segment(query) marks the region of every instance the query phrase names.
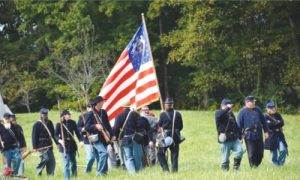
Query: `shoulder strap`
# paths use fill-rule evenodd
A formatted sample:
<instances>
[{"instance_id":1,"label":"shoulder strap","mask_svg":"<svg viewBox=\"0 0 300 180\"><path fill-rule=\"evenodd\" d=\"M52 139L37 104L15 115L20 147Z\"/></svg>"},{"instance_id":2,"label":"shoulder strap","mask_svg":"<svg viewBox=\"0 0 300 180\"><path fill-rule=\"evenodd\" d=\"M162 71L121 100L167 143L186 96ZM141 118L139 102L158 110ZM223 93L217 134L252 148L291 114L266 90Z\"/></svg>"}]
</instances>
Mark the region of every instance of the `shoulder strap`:
<instances>
[{"instance_id":1,"label":"shoulder strap","mask_svg":"<svg viewBox=\"0 0 300 180\"><path fill-rule=\"evenodd\" d=\"M230 120L230 118L229 118L224 132L225 134L227 131Z\"/></svg>"},{"instance_id":2,"label":"shoulder strap","mask_svg":"<svg viewBox=\"0 0 300 180\"><path fill-rule=\"evenodd\" d=\"M48 134L50 139L52 140L53 137L52 136L50 132L50 131L45 123L40 120L39 120L46 130ZM52 141L51 140L51 142L52 142Z\"/></svg>"},{"instance_id":3,"label":"shoulder strap","mask_svg":"<svg viewBox=\"0 0 300 180\"><path fill-rule=\"evenodd\" d=\"M174 108L174 113L172 123L172 139L174 135L174 128L175 122L176 110ZM167 112L167 114L168 114L168 113Z\"/></svg>"},{"instance_id":4,"label":"shoulder strap","mask_svg":"<svg viewBox=\"0 0 300 180\"><path fill-rule=\"evenodd\" d=\"M62 123L63 127L71 137L74 141L76 143L75 139L71 132L69 130L64 123Z\"/></svg>"},{"instance_id":5,"label":"shoulder strap","mask_svg":"<svg viewBox=\"0 0 300 180\"><path fill-rule=\"evenodd\" d=\"M265 114L274 121L276 121L276 119L267 113Z\"/></svg>"},{"instance_id":6,"label":"shoulder strap","mask_svg":"<svg viewBox=\"0 0 300 180\"><path fill-rule=\"evenodd\" d=\"M118 138L120 141L123 131L123 130L128 120L129 116L130 115L132 111L130 110L126 117L125 121L121 129L119 130L121 131L119 135L119 138Z\"/></svg>"},{"instance_id":7,"label":"shoulder strap","mask_svg":"<svg viewBox=\"0 0 300 180\"><path fill-rule=\"evenodd\" d=\"M96 113L94 109L93 110L92 112L93 114L97 124L99 124L103 125L103 122L100 116ZM102 113L102 112L101 111L101 113Z\"/></svg>"},{"instance_id":8,"label":"shoulder strap","mask_svg":"<svg viewBox=\"0 0 300 180\"><path fill-rule=\"evenodd\" d=\"M17 143L18 145L19 143L19 142L14 132L9 128L7 129L9 133L13 136Z\"/></svg>"}]
</instances>

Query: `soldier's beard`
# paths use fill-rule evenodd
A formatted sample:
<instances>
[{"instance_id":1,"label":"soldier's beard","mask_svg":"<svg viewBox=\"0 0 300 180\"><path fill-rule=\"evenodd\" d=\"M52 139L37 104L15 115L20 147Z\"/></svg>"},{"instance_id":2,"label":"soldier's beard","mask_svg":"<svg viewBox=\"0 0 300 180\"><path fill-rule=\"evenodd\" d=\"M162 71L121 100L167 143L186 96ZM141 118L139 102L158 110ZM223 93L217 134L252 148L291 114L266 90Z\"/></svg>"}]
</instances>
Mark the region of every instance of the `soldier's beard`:
<instances>
[{"instance_id":1,"label":"soldier's beard","mask_svg":"<svg viewBox=\"0 0 300 180\"><path fill-rule=\"evenodd\" d=\"M6 129L10 129L11 127L11 123L4 123L4 126Z\"/></svg>"}]
</instances>

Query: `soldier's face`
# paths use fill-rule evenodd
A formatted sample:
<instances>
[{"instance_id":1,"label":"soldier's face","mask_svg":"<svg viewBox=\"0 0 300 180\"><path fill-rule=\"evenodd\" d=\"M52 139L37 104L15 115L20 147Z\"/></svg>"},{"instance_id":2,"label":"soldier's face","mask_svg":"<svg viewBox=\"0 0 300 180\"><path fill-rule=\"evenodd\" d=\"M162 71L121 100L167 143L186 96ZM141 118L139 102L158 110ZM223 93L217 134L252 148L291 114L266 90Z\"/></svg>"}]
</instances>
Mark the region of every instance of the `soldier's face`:
<instances>
[{"instance_id":1,"label":"soldier's face","mask_svg":"<svg viewBox=\"0 0 300 180\"><path fill-rule=\"evenodd\" d=\"M47 120L48 115L46 114L40 114L41 121L42 120Z\"/></svg>"},{"instance_id":2,"label":"soldier's face","mask_svg":"<svg viewBox=\"0 0 300 180\"><path fill-rule=\"evenodd\" d=\"M101 109L103 107L104 101L102 101L98 103L97 102L96 107L97 109Z\"/></svg>"},{"instance_id":3,"label":"soldier's face","mask_svg":"<svg viewBox=\"0 0 300 180\"><path fill-rule=\"evenodd\" d=\"M251 108L251 109L255 107L255 101L246 101L245 104L247 108Z\"/></svg>"},{"instance_id":4,"label":"soldier's face","mask_svg":"<svg viewBox=\"0 0 300 180\"><path fill-rule=\"evenodd\" d=\"M166 110L173 108L173 104L164 104Z\"/></svg>"},{"instance_id":5,"label":"soldier's face","mask_svg":"<svg viewBox=\"0 0 300 180\"><path fill-rule=\"evenodd\" d=\"M149 109L145 109L144 108L143 113L148 114L149 114Z\"/></svg>"},{"instance_id":6,"label":"soldier's face","mask_svg":"<svg viewBox=\"0 0 300 180\"><path fill-rule=\"evenodd\" d=\"M276 108L274 107L272 108L267 108L267 113L270 114L275 114L276 112Z\"/></svg>"},{"instance_id":7,"label":"soldier's face","mask_svg":"<svg viewBox=\"0 0 300 180\"><path fill-rule=\"evenodd\" d=\"M71 115L68 114L64 116L65 120L67 120L71 119Z\"/></svg>"},{"instance_id":8,"label":"soldier's face","mask_svg":"<svg viewBox=\"0 0 300 180\"><path fill-rule=\"evenodd\" d=\"M228 106L221 104L221 106L220 106L222 110L226 108Z\"/></svg>"},{"instance_id":9,"label":"soldier's face","mask_svg":"<svg viewBox=\"0 0 300 180\"><path fill-rule=\"evenodd\" d=\"M6 122L6 124L11 122L10 118L3 118L4 122L5 124Z\"/></svg>"}]
</instances>

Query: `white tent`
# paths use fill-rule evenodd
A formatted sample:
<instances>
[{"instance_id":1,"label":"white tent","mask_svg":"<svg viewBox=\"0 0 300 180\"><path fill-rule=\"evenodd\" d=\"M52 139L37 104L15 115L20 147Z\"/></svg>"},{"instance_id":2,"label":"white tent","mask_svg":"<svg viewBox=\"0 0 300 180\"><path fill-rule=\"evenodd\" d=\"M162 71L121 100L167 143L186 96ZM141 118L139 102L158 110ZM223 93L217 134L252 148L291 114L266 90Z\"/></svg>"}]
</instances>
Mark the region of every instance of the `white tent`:
<instances>
[{"instance_id":1,"label":"white tent","mask_svg":"<svg viewBox=\"0 0 300 180\"><path fill-rule=\"evenodd\" d=\"M4 119L3 118L4 113L7 113L5 112L12 114L11 110L9 108L6 104L4 104L1 94L0 95L0 120Z\"/></svg>"}]
</instances>

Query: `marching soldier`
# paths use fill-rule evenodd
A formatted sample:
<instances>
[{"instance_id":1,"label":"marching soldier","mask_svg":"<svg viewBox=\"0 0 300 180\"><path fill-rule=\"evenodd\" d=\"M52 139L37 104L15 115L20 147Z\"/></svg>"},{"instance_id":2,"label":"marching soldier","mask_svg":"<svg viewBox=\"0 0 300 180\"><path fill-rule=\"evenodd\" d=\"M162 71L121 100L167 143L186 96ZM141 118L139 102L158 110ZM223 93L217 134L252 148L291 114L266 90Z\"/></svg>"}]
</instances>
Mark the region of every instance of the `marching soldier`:
<instances>
[{"instance_id":1,"label":"marching soldier","mask_svg":"<svg viewBox=\"0 0 300 180\"><path fill-rule=\"evenodd\" d=\"M84 126L85 126L87 118L88 112L90 112L92 111L92 107L90 101L87 105L87 112L84 114L79 116L79 121L78 119L77 127L82 136L83 140L83 144L81 141L80 145L83 146L84 146L86 155L86 163L85 173L87 173L91 172L92 168L93 165L96 157L95 152L91 143L88 139L88 135L86 131Z\"/></svg>"},{"instance_id":2,"label":"marching soldier","mask_svg":"<svg viewBox=\"0 0 300 180\"><path fill-rule=\"evenodd\" d=\"M254 96L247 96L245 99L245 107L241 108L238 114L237 121L239 127L244 131L245 135L245 140L248 156L250 167L258 167L262 161L264 149L262 128L264 130L265 134L265 139L267 139L269 135L268 133L269 129L264 116L262 112L255 104L255 100Z\"/></svg>"},{"instance_id":3,"label":"marching soldier","mask_svg":"<svg viewBox=\"0 0 300 180\"><path fill-rule=\"evenodd\" d=\"M102 107L104 102L104 99L100 96L98 96L93 100L92 105L92 111L87 113L87 121L85 125L85 129L90 135L89 134L89 139L93 146L95 152L97 163L97 173L96 171L97 176L103 175L103 176L107 175L108 167L107 161L108 157L107 146L110 142L110 137L113 133L112 134L112 129L109 122L107 113L106 112Z\"/></svg>"},{"instance_id":4,"label":"marching soldier","mask_svg":"<svg viewBox=\"0 0 300 180\"><path fill-rule=\"evenodd\" d=\"M5 168L12 168L12 173L13 175L17 175L19 168L21 160L21 153L20 149L22 149L26 148L26 144L24 136L22 131L15 125L11 123L11 114L7 113L5 113L3 117L3 124L0 124L0 132L1 150L3 154L6 161L5 165L4 163Z\"/></svg>"},{"instance_id":5,"label":"marching soldier","mask_svg":"<svg viewBox=\"0 0 300 180\"><path fill-rule=\"evenodd\" d=\"M16 125L17 129L23 134L24 137L24 133L22 128L17 122L17 120L15 114L12 114L11 117L11 123L15 125ZM20 165L18 172L18 175L24 175L25 168L24 161L25 160L21 160ZM25 143L25 147L21 148L21 153L27 152L26 151L27 147L26 146L26 141Z\"/></svg>"},{"instance_id":6,"label":"marching soldier","mask_svg":"<svg viewBox=\"0 0 300 180\"><path fill-rule=\"evenodd\" d=\"M178 170L179 145L181 141L180 134L180 132L183 128L182 116L179 112L174 110L173 105L174 107L174 102L172 98L167 98L164 103L165 108L165 112L161 112L159 120L158 125L161 129L160 130L161 133L166 133L167 137L171 137L173 140L168 147L158 147L158 151L157 154L159 162L164 172L169 172L169 168L168 163L166 157L166 152L168 148L169 148L171 152L172 172L177 172Z\"/></svg>"},{"instance_id":7,"label":"marching soldier","mask_svg":"<svg viewBox=\"0 0 300 180\"><path fill-rule=\"evenodd\" d=\"M218 142L220 143L221 147L221 152L222 156L221 167L224 170L229 170L229 158L232 150L234 157L234 161L233 168L234 170L238 170L240 165L243 153L242 144L242 134L241 130L238 126L236 120L236 119L232 111L233 104L230 99L224 98L221 103L220 109L216 111L215 116L216 124L218 135ZM224 135L223 137L221 136Z\"/></svg>"},{"instance_id":8,"label":"marching soldier","mask_svg":"<svg viewBox=\"0 0 300 180\"><path fill-rule=\"evenodd\" d=\"M77 145L74 136L74 134L76 134L78 141L82 141L81 135L80 134L77 128L76 122L75 121L71 119L71 115L70 111L66 109L62 112L60 116L61 118L61 122L56 124L55 135L56 140L60 143L59 146L59 152L60 152L63 159L64 165L64 179L69 180L71 175L72 176L77 176L77 164L76 159ZM70 174L70 170L71 168L71 172Z\"/></svg>"},{"instance_id":9,"label":"marching soldier","mask_svg":"<svg viewBox=\"0 0 300 180\"><path fill-rule=\"evenodd\" d=\"M124 111L117 116L115 122L114 129L114 133L115 137L112 139L116 139L116 136L121 143L121 151L123 151L123 155L125 163L126 168L129 173L134 173L142 169L142 145L133 138L135 133L138 129L139 114L135 111L130 110L130 101L126 102L122 105L124 107Z\"/></svg>"},{"instance_id":10,"label":"marching soldier","mask_svg":"<svg viewBox=\"0 0 300 180\"><path fill-rule=\"evenodd\" d=\"M53 176L54 174L56 162L55 163L55 158L53 152L53 147L52 138L56 144L58 145L58 141L54 138L54 127L52 121L48 119L48 109L44 108L43 107L40 111L40 120L39 120L33 125L32 134L32 142L33 150L39 149L41 148L50 147L45 149L44 149L39 153L41 153L40 157L40 161L36 168L37 174L39 176L43 175L42 174L43 169L46 167L46 171L48 176Z\"/></svg>"},{"instance_id":11,"label":"marching soldier","mask_svg":"<svg viewBox=\"0 0 300 180\"><path fill-rule=\"evenodd\" d=\"M287 153L287 147L288 147L283 131L284 121L281 115L277 111L274 103L273 102L269 102L266 106L267 113L265 115L266 120L270 130L269 131L269 138L265 140L265 149L269 149L271 153L271 157L273 165L283 166L284 165Z\"/></svg>"}]
</instances>

